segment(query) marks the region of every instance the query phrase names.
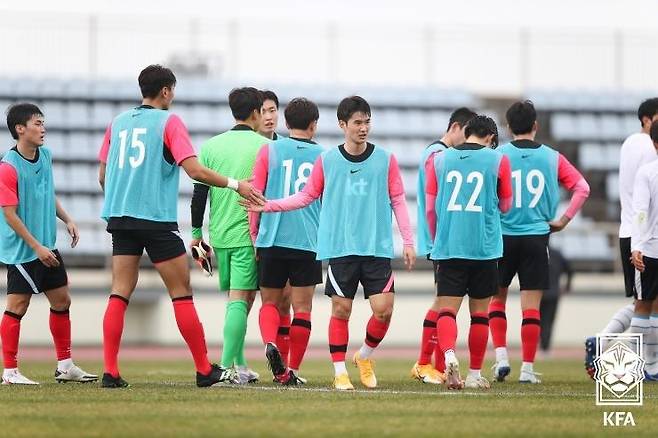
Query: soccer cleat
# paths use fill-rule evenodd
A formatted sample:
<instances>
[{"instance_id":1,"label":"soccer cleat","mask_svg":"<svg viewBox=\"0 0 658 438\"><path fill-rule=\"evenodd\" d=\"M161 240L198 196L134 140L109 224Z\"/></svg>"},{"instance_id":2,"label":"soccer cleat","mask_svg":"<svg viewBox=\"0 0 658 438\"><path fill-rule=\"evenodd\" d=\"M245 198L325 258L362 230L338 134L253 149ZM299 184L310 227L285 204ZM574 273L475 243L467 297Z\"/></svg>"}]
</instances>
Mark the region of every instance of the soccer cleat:
<instances>
[{"instance_id":1,"label":"soccer cleat","mask_svg":"<svg viewBox=\"0 0 658 438\"><path fill-rule=\"evenodd\" d=\"M374 362L370 359L361 359L358 350L353 357L353 363L359 370L361 383L367 388L372 389L377 387L377 380L374 371Z\"/></svg>"},{"instance_id":2,"label":"soccer cleat","mask_svg":"<svg viewBox=\"0 0 658 438\"><path fill-rule=\"evenodd\" d=\"M193 246L191 249L192 255L194 259L199 265L204 273L208 277L213 275L213 271L212 260L210 254L212 253L212 249L209 245L202 241L198 246Z\"/></svg>"},{"instance_id":3,"label":"soccer cleat","mask_svg":"<svg viewBox=\"0 0 658 438\"><path fill-rule=\"evenodd\" d=\"M307 384L307 379L300 376L294 371L293 370L289 370L295 377L296 381L295 385L303 385ZM273 383L281 383L279 379L276 377L273 378Z\"/></svg>"},{"instance_id":4,"label":"soccer cleat","mask_svg":"<svg viewBox=\"0 0 658 438\"><path fill-rule=\"evenodd\" d=\"M2 376L2 385L10 385L14 384L23 385L39 385L39 383L31 380L22 375L17 368L9 372L5 370Z\"/></svg>"},{"instance_id":5,"label":"soccer cleat","mask_svg":"<svg viewBox=\"0 0 658 438\"><path fill-rule=\"evenodd\" d=\"M511 368L509 362L506 360L502 360L495 363L492 368L493 372L493 378L498 382L504 382L505 378L511 373Z\"/></svg>"},{"instance_id":6,"label":"soccer cleat","mask_svg":"<svg viewBox=\"0 0 658 438\"><path fill-rule=\"evenodd\" d=\"M411 376L415 379L419 380L423 383L435 384L439 385L445 383L445 374L437 370L431 364L419 365L417 361L411 369Z\"/></svg>"},{"instance_id":7,"label":"soccer cleat","mask_svg":"<svg viewBox=\"0 0 658 438\"><path fill-rule=\"evenodd\" d=\"M246 384L259 382L260 374L246 367L238 367L237 372L238 377L241 384Z\"/></svg>"},{"instance_id":8,"label":"soccer cleat","mask_svg":"<svg viewBox=\"0 0 658 438\"><path fill-rule=\"evenodd\" d=\"M224 383L239 384L239 377L233 368L223 368L216 364L211 364L211 371L206 375L196 372L196 383L197 387L209 387L219 383Z\"/></svg>"},{"instance_id":9,"label":"soccer cleat","mask_svg":"<svg viewBox=\"0 0 658 438\"><path fill-rule=\"evenodd\" d=\"M464 385L466 388L473 389L490 389L491 387L489 382L486 378L482 376L476 377L469 374L466 379Z\"/></svg>"},{"instance_id":10,"label":"soccer cleat","mask_svg":"<svg viewBox=\"0 0 658 438\"><path fill-rule=\"evenodd\" d=\"M115 378L110 373L104 373L102 377L101 386L104 388L126 388L130 387L130 384L119 376Z\"/></svg>"},{"instance_id":11,"label":"soccer cleat","mask_svg":"<svg viewBox=\"0 0 658 438\"><path fill-rule=\"evenodd\" d=\"M585 369L588 375L593 379L596 371L595 369L594 362L596 358L596 337L588 337L585 342Z\"/></svg>"},{"instance_id":12,"label":"soccer cleat","mask_svg":"<svg viewBox=\"0 0 658 438\"><path fill-rule=\"evenodd\" d=\"M464 389L464 382L461 378L459 370L459 363L456 361L452 362L446 362L446 384L448 389L459 390Z\"/></svg>"},{"instance_id":13,"label":"soccer cleat","mask_svg":"<svg viewBox=\"0 0 658 438\"><path fill-rule=\"evenodd\" d=\"M271 371L275 377L280 376L286 373L287 369L280 352L277 346L271 342L267 343L265 352L268 362L268 366Z\"/></svg>"},{"instance_id":14,"label":"soccer cleat","mask_svg":"<svg viewBox=\"0 0 658 438\"><path fill-rule=\"evenodd\" d=\"M334 377L333 388L340 391L347 391L354 390L354 386L353 386L347 373L344 373Z\"/></svg>"},{"instance_id":15,"label":"soccer cleat","mask_svg":"<svg viewBox=\"0 0 658 438\"><path fill-rule=\"evenodd\" d=\"M299 378L292 370L288 370L287 372L282 375L276 377L274 380L275 383L278 383L284 386L295 386L302 385L306 383L303 379Z\"/></svg>"},{"instance_id":16,"label":"soccer cleat","mask_svg":"<svg viewBox=\"0 0 658 438\"><path fill-rule=\"evenodd\" d=\"M537 373L533 371L529 370L522 370L520 374L519 381L519 383L536 384L541 384L541 380L537 377L542 375L540 374L542 373Z\"/></svg>"},{"instance_id":17,"label":"soccer cleat","mask_svg":"<svg viewBox=\"0 0 658 438\"><path fill-rule=\"evenodd\" d=\"M93 374L88 373L83 370L74 364L70 369L66 371L56 370L54 376L56 381L60 383L71 382L79 382L83 383L90 382L94 382L98 380L98 376Z\"/></svg>"}]
</instances>

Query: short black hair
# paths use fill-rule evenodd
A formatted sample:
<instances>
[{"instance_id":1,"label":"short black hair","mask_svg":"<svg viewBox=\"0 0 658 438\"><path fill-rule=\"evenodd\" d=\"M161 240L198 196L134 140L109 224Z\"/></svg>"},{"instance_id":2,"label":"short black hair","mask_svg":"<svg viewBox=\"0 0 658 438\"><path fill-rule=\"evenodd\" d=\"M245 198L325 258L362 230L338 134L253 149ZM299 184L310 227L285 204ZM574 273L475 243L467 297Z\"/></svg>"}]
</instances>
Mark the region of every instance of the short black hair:
<instances>
[{"instance_id":1,"label":"short black hair","mask_svg":"<svg viewBox=\"0 0 658 438\"><path fill-rule=\"evenodd\" d=\"M233 117L237 120L246 120L254 110L260 111L264 101L262 92L253 87L244 87L240 88L235 88L230 92L228 101Z\"/></svg>"},{"instance_id":2,"label":"short black hair","mask_svg":"<svg viewBox=\"0 0 658 438\"><path fill-rule=\"evenodd\" d=\"M277 96L273 91L269 90L262 90L263 100L263 101L268 100L273 100L277 109L279 108L279 100Z\"/></svg>"},{"instance_id":3,"label":"short black hair","mask_svg":"<svg viewBox=\"0 0 658 438\"><path fill-rule=\"evenodd\" d=\"M18 103L10 106L6 112L6 120L8 128L13 139L18 140L18 135L16 129L16 125L21 125L26 126L29 120L35 115L43 117L43 113L38 106L31 103Z\"/></svg>"},{"instance_id":4,"label":"short black hair","mask_svg":"<svg viewBox=\"0 0 658 438\"><path fill-rule=\"evenodd\" d=\"M474 111L466 107L461 107L452 112L450 117L448 126L447 131L451 128L454 123L457 123L461 127L465 127L470 120L477 115Z\"/></svg>"},{"instance_id":5,"label":"short black hair","mask_svg":"<svg viewBox=\"0 0 658 438\"><path fill-rule=\"evenodd\" d=\"M371 117L371 110L369 105L367 101L363 98L359 96L356 95L344 98L339 104L337 110L337 118L347 123L353 114L357 112L362 112L367 115Z\"/></svg>"},{"instance_id":6,"label":"short black hair","mask_svg":"<svg viewBox=\"0 0 658 438\"><path fill-rule=\"evenodd\" d=\"M651 120L658 112L658 97L653 97L655 98L650 98L646 100L641 103L638 109L638 118L642 124L642 118L647 117Z\"/></svg>"},{"instance_id":7,"label":"short black hair","mask_svg":"<svg viewBox=\"0 0 658 438\"><path fill-rule=\"evenodd\" d=\"M164 87L174 87L176 84L176 78L171 69L158 64L154 64L148 66L141 71L138 78L138 82L140 87L141 93L144 98L155 98Z\"/></svg>"},{"instance_id":8,"label":"short black hair","mask_svg":"<svg viewBox=\"0 0 658 438\"><path fill-rule=\"evenodd\" d=\"M658 143L658 120L652 123L650 130L650 136L651 138L654 143Z\"/></svg>"},{"instance_id":9,"label":"short black hair","mask_svg":"<svg viewBox=\"0 0 658 438\"><path fill-rule=\"evenodd\" d=\"M307 129L311 124L313 122L319 120L319 110L317 105L310 100L302 97L298 97L291 100L286 107L284 113L285 119L287 124L290 129Z\"/></svg>"},{"instance_id":10,"label":"short black hair","mask_svg":"<svg viewBox=\"0 0 658 438\"><path fill-rule=\"evenodd\" d=\"M472 135L481 138L487 137L489 135L494 135L492 142L492 147L496 147L498 143L498 130L495 121L490 117L483 115L477 115L468 122L465 129L465 135L467 138Z\"/></svg>"},{"instance_id":11,"label":"short black hair","mask_svg":"<svg viewBox=\"0 0 658 438\"><path fill-rule=\"evenodd\" d=\"M530 133L532 130L537 118L537 114L533 102L529 100L517 101L510 106L506 113L506 121L514 135L520 135Z\"/></svg>"}]
</instances>

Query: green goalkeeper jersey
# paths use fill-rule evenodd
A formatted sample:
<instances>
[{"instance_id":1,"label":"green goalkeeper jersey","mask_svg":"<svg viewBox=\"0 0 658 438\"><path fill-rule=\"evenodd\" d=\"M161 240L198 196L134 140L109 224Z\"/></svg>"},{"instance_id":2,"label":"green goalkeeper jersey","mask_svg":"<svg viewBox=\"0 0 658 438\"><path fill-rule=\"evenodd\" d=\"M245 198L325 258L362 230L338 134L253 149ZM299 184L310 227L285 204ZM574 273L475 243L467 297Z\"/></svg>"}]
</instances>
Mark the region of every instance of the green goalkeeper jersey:
<instances>
[{"instance_id":1,"label":"green goalkeeper jersey","mask_svg":"<svg viewBox=\"0 0 658 438\"><path fill-rule=\"evenodd\" d=\"M270 140L253 131L249 126L240 124L228 131L211 138L202 145L199 159L201 164L223 175L240 180L247 179L252 175L256 157L260 148ZM238 202L240 197L237 192L220 188L210 187L210 204L209 223L210 245L216 248L232 248L252 245L246 211Z\"/></svg>"}]
</instances>

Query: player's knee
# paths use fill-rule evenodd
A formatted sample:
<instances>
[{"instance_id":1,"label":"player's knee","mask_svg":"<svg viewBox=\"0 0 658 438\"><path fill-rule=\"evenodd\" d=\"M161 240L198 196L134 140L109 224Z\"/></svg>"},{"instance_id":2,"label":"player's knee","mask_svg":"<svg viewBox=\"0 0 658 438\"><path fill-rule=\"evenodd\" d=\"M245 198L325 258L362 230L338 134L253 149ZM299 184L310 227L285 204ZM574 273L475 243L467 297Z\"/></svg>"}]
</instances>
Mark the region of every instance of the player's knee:
<instances>
[{"instance_id":1,"label":"player's knee","mask_svg":"<svg viewBox=\"0 0 658 438\"><path fill-rule=\"evenodd\" d=\"M27 295L11 295L11 299L8 300L6 306L6 311L10 312L14 314L22 316L26 313L29 306L30 301L30 297Z\"/></svg>"},{"instance_id":2,"label":"player's knee","mask_svg":"<svg viewBox=\"0 0 658 438\"><path fill-rule=\"evenodd\" d=\"M373 314L375 318L379 320L384 322L389 323L392 317L393 307L392 306L379 310L373 311Z\"/></svg>"},{"instance_id":3,"label":"player's knee","mask_svg":"<svg viewBox=\"0 0 658 438\"><path fill-rule=\"evenodd\" d=\"M58 296L50 300L50 306L52 310L59 311L65 311L69 309L71 304L71 299L69 294L63 294L65 295Z\"/></svg>"},{"instance_id":4,"label":"player's knee","mask_svg":"<svg viewBox=\"0 0 658 438\"><path fill-rule=\"evenodd\" d=\"M294 314L295 313L311 313L312 309L312 305L311 302L300 302L298 303L296 302L292 304Z\"/></svg>"},{"instance_id":5,"label":"player's knee","mask_svg":"<svg viewBox=\"0 0 658 438\"><path fill-rule=\"evenodd\" d=\"M351 315L351 307L342 305L337 305L335 303L332 309L332 316L341 319L349 319Z\"/></svg>"}]
</instances>

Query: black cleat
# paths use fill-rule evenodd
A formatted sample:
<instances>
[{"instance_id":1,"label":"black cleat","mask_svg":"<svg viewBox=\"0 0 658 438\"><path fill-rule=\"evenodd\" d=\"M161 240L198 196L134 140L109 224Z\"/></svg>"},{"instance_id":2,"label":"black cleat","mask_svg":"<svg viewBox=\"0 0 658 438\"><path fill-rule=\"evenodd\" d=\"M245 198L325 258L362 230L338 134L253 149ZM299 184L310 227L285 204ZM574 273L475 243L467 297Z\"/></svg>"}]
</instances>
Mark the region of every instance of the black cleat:
<instances>
[{"instance_id":1,"label":"black cleat","mask_svg":"<svg viewBox=\"0 0 658 438\"><path fill-rule=\"evenodd\" d=\"M101 386L104 388L126 388L130 387L130 384L119 376L115 378L110 373L104 373L102 377L102 381Z\"/></svg>"},{"instance_id":2,"label":"black cleat","mask_svg":"<svg viewBox=\"0 0 658 438\"><path fill-rule=\"evenodd\" d=\"M211 364L211 370L209 374L205 375L198 372L196 374L196 383L197 387L209 387L214 385L218 383L236 383L235 380L236 379L234 371L230 368L225 369L216 364Z\"/></svg>"},{"instance_id":3,"label":"black cleat","mask_svg":"<svg viewBox=\"0 0 658 438\"><path fill-rule=\"evenodd\" d=\"M287 368L278 349L276 345L272 343L268 343L266 346L266 357L268 361L268 366L272 372L275 377L281 376L286 374Z\"/></svg>"}]
</instances>

